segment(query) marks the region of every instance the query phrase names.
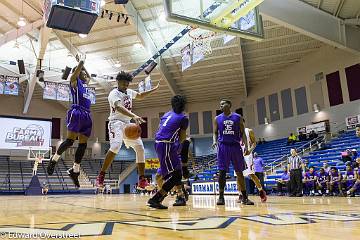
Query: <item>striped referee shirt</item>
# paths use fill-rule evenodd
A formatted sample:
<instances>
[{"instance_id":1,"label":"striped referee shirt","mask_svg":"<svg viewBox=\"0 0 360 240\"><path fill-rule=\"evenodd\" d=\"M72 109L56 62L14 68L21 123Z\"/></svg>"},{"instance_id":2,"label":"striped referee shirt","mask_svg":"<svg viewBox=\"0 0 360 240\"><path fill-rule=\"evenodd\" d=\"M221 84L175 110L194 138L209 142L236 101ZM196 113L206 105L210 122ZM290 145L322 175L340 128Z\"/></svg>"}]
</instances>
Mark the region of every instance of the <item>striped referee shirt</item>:
<instances>
[{"instance_id":1,"label":"striped referee shirt","mask_svg":"<svg viewBox=\"0 0 360 240\"><path fill-rule=\"evenodd\" d=\"M292 156L288 157L288 164L290 165L290 169L288 170L301 169L302 167L303 161L301 157L297 155L296 156Z\"/></svg>"}]
</instances>

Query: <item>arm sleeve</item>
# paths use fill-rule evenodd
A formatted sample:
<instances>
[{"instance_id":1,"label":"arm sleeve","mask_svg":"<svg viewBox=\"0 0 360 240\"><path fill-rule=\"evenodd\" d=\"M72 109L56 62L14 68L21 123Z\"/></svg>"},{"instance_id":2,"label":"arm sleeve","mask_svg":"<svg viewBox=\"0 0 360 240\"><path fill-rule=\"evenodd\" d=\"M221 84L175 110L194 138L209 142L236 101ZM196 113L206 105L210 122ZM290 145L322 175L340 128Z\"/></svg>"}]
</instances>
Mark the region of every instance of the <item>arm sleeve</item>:
<instances>
[{"instance_id":1,"label":"arm sleeve","mask_svg":"<svg viewBox=\"0 0 360 240\"><path fill-rule=\"evenodd\" d=\"M182 130L186 130L188 127L189 123L189 119L186 117L185 117L181 120L180 127Z\"/></svg>"}]
</instances>

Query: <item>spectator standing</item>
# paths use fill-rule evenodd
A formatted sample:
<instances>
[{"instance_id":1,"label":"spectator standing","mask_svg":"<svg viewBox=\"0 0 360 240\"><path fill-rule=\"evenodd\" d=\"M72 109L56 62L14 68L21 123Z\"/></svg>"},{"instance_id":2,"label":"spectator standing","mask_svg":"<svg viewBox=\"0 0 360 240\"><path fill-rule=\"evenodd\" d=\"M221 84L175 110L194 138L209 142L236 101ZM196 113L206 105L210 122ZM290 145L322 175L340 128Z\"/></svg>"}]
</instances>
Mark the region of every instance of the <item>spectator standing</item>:
<instances>
[{"instance_id":1,"label":"spectator standing","mask_svg":"<svg viewBox=\"0 0 360 240\"><path fill-rule=\"evenodd\" d=\"M254 168L255 174L258 178L259 179L263 189L265 189L264 186L264 167L265 165L263 159L259 156L258 156L257 152L254 152Z\"/></svg>"}]
</instances>

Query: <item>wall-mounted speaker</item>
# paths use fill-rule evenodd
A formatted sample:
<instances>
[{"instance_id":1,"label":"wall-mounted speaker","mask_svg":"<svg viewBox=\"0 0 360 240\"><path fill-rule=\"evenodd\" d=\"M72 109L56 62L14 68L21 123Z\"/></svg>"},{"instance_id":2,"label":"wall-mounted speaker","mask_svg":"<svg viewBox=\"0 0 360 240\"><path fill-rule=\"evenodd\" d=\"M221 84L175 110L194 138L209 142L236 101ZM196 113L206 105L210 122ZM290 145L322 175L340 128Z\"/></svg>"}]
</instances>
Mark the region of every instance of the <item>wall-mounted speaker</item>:
<instances>
[{"instance_id":1,"label":"wall-mounted speaker","mask_svg":"<svg viewBox=\"0 0 360 240\"><path fill-rule=\"evenodd\" d=\"M24 61L22 60L17 60L18 67L20 75L21 74L25 74L26 73L25 70Z\"/></svg>"},{"instance_id":2,"label":"wall-mounted speaker","mask_svg":"<svg viewBox=\"0 0 360 240\"><path fill-rule=\"evenodd\" d=\"M150 63L146 68L144 72L148 75L150 74L157 65L158 64L154 61Z\"/></svg>"},{"instance_id":3,"label":"wall-mounted speaker","mask_svg":"<svg viewBox=\"0 0 360 240\"><path fill-rule=\"evenodd\" d=\"M63 80L67 80L68 77L71 71L71 68L66 66L66 67L63 71L62 78Z\"/></svg>"}]
</instances>

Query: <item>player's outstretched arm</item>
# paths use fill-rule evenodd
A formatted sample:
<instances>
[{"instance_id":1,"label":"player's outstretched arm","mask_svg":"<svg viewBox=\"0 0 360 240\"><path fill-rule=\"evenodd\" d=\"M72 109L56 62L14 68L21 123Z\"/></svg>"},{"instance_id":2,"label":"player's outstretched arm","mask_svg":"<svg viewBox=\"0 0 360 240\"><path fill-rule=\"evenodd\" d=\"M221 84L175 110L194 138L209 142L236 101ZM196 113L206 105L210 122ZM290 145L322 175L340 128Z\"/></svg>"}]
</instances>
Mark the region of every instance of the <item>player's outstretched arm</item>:
<instances>
[{"instance_id":1,"label":"player's outstretched arm","mask_svg":"<svg viewBox=\"0 0 360 240\"><path fill-rule=\"evenodd\" d=\"M158 82L157 86L147 91L141 93L137 93L136 98L137 100L141 100L145 98L154 92L159 89L160 82L159 84Z\"/></svg>"},{"instance_id":2,"label":"player's outstretched arm","mask_svg":"<svg viewBox=\"0 0 360 240\"><path fill-rule=\"evenodd\" d=\"M120 101L116 101L115 103L115 107L116 111L117 111L124 115L132 118L136 123L136 124L140 124L145 123L145 120L133 113L127 109L123 106L122 105Z\"/></svg>"},{"instance_id":3,"label":"player's outstretched arm","mask_svg":"<svg viewBox=\"0 0 360 240\"><path fill-rule=\"evenodd\" d=\"M78 65L73 73L70 78L70 82L72 87L75 88L77 87L77 79L79 76L84 64L84 61L79 61Z\"/></svg>"}]
</instances>

